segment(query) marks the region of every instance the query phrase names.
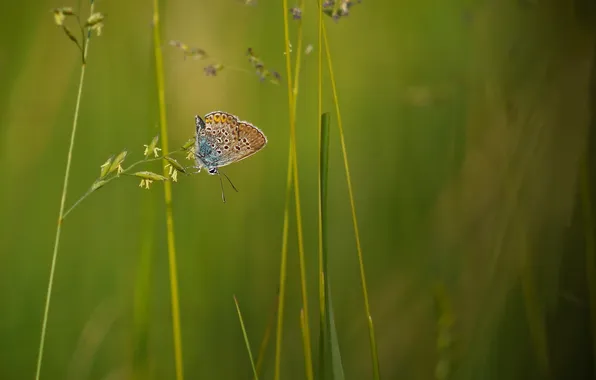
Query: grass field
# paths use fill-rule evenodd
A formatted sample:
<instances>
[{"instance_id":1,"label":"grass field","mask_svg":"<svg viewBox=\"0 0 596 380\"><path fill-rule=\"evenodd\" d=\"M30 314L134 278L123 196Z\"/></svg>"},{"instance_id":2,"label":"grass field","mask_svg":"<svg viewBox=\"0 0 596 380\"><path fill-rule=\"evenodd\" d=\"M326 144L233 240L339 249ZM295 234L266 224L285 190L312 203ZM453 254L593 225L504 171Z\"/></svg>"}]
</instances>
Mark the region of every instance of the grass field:
<instances>
[{"instance_id":1,"label":"grass field","mask_svg":"<svg viewBox=\"0 0 596 380\"><path fill-rule=\"evenodd\" d=\"M596 375L596 268L593 213L594 151L589 134L596 103L596 10L589 1L367 0L350 2L349 15L340 16L345 2L238 0L205 1L74 1L70 3L25 0L0 4L0 166L0 379L350 379L465 380L589 378ZM195 135L195 117L217 110L229 112L256 125L268 138L267 146L252 157L221 169L240 191L235 192L224 177L226 203L222 202L219 177L205 174L172 176L172 163L159 158L171 154L184 167L196 164L181 147Z\"/></svg>"}]
</instances>

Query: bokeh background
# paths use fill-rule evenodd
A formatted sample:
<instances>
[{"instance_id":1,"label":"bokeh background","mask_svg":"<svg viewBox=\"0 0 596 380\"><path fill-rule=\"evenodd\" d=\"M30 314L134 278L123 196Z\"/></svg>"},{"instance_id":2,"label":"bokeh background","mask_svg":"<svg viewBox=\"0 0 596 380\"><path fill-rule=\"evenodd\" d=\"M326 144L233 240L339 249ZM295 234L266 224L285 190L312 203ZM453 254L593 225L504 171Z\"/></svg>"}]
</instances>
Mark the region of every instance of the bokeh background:
<instances>
[{"instance_id":1,"label":"bokeh background","mask_svg":"<svg viewBox=\"0 0 596 380\"><path fill-rule=\"evenodd\" d=\"M596 322L590 302L596 282L586 269L586 238L594 233L584 221L591 208L581 201L579 175L594 106L595 5L588 0L364 1L337 23L326 18L336 73L383 379L438 379L437 368L448 366L450 379L507 379L592 378ZM226 191L228 203L221 203L218 179L202 173L173 184L173 210L178 258L184 364L187 379L249 379L251 371L232 297L238 297L254 352L258 348L271 315L278 285L289 133L281 1L180 1L162 1L161 15L170 146L178 147L194 134L194 115L222 109L254 123L269 137L267 149L225 170L241 192ZM80 4L40 0L0 4L0 168L0 379L25 379L34 377L42 316L80 68L80 54L54 22L51 8ZM139 378L173 379L174 370L163 186L156 183L150 191L139 189L137 180L123 177L89 197L64 221L42 372L43 379L128 379L135 370ZM106 158L127 148L129 163L142 156L143 146L159 133L150 1L96 1L96 10L107 14L103 34L91 40L67 201L70 205L89 188ZM347 379L372 378L368 338L348 196L335 117L332 113L329 185L330 274L337 328ZM303 58L297 116L298 157L313 335L317 329L317 59L316 50ZM291 213L289 267L282 368L284 380L304 378L299 316L300 297L295 218ZM249 72L225 69L215 77L204 76L204 61L183 58L182 52L166 43L175 39L206 50L217 61ZM284 79L280 85L258 81L245 55L249 47ZM317 44L315 1L304 6L304 44ZM273 341L263 363L263 378L273 378ZM332 96L326 81L324 109L333 112ZM81 1L81 14L87 15L88 3ZM158 163L145 169L160 171ZM294 42L296 23L290 25Z\"/></svg>"}]
</instances>

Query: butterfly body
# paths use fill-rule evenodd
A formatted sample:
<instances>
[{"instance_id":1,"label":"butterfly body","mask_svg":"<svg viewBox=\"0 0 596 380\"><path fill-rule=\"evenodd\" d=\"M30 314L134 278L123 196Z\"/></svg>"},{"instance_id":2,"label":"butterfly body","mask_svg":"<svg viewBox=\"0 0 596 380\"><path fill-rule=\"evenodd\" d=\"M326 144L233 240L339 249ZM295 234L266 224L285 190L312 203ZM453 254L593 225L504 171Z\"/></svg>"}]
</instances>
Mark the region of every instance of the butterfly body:
<instances>
[{"instance_id":1,"label":"butterfly body","mask_svg":"<svg viewBox=\"0 0 596 380\"><path fill-rule=\"evenodd\" d=\"M246 121L239 120L237 116L221 111L214 111L205 115L204 120L198 115L195 116L196 128L195 153L196 166L199 170L205 167L210 175L219 175L219 168L247 158L265 147L267 139L261 130L250 123Z\"/></svg>"}]
</instances>

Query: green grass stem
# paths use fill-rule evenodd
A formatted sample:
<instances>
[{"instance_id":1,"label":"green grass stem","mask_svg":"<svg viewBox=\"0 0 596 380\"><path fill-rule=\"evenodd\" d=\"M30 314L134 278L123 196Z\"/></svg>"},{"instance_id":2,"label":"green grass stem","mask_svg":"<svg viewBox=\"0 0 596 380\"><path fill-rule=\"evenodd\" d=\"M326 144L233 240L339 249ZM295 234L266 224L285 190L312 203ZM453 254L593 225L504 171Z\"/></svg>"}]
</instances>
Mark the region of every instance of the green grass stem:
<instances>
[{"instance_id":1,"label":"green grass stem","mask_svg":"<svg viewBox=\"0 0 596 380\"><path fill-rule=\"evenodd\" d=\"M75 139L78 123L79 114L86 69L86 64L91 33L92 32L88 31L84 45L81 69L76 100L68 152L61 197L59 213L52 256L44 309L36 369L36 380L40 379L45 344L45 340L47 333L47 324L48 320L56 266L58 255L62 223L64 216L68 185L70 177L70 171ZM94 8L94 0L91 0L89 14L93 14Z\"/></svg>"},{"instance_id":2,"label":"green grass stem","mask_svg":"<svg viewBox=\"0 0 596 380\"><path fill-rule=\"evenodd\" d=\"M361 281L364 300L365 311L368 323L370 346L373 365L373 380L380 380L380 373L377 346L375 336L374 325L371 313L366 281L363 258L358 225L356 213L354 197L350 174L346 147L336 85L333 69L332 60L325 26L322 22L322 29L323 39L329 72L333 98L336 112L338 127L346 177L353 222L356 245L358 256Z\"/></svg>"},{"instance_id":3,"label":"green grass stem","mask_svg":"<svg viewBox=\"0 0 596 380\"><path fill-rule=\"evenodd\" d=\"M310 339L310 331L308 319L308 304L303 236L297 161L295 129L296 115L296 100L298 92L298 87L300 68L300 57L302 41L302 24L300 20L299 24L296 63L294 73L296 77L293 84L292 75L289 30L289 22L288 17L289 9L287 0L283 0L284 36L288 93L290 136L290 143L288 167L288 179L286 193L286 202L291 192L289 188L293 184L296 209L298 243L303 311L305 316L304 320L305 342L305 358L306 376L309 380L313 379L311 346ZM278 324L276 346L275 371L275 380L279 379L281 354L281 339L283 319L283 300L285 292L285 270L287 250L288 205L287 201L284 215L284 234L282 246L282 268L280 272L280 299L278 311Z\"/></svg>"},{"instance_id":4,"label":"green grass stem","mask_svg":"<svg viewBox=\"0 0 596 380\"><path fill-rule=\"evenodd\" d=\"M280 380L281 358L281 348L283 339L283 323L285 300L285 292L287 273L287 255L288 245L289 223L290 204L292 191L293 146L290 142L289 149L285 201L282 237L282 244L280 264L279 294L277 312L276 340L274 366L274 380Z\"/></svg>"},{"instance_id":5,"label":"green grass stem","mask_svg":"<svg viewBox=\"0 0 596 380\"><path fill-rule=\"evenodd\" d=\"M236 296L235 295L233 296L241 327L245 343L253 371L254 377L257 380L258 380L258 376L250 345L245 326L243 320L241 312Z\"/></svg>"},{"instance_id":6,"label":"green grass stem","mask_svg":"<svg viewBox=\"0 0 596 380\"><path fill-rule=\"evenodd\" d=\"M182 343L180 322L179 299L177 272L177 266L174 229L172 209L172 189L170 181L164 181L164 198L166 209L166 220L167 240L170 280L172 323L173 333L174 349L176 380L183 380L183 364ZM161 138L163 155L167 155L169 151L168 140L168 131L166 114L165 87L162 47L160 32L159 0L153 0L153 33L155 60L156 78L158 94ZM166 161L162 162L165 177L168 173Z\"/></svg>"}]
</instances>

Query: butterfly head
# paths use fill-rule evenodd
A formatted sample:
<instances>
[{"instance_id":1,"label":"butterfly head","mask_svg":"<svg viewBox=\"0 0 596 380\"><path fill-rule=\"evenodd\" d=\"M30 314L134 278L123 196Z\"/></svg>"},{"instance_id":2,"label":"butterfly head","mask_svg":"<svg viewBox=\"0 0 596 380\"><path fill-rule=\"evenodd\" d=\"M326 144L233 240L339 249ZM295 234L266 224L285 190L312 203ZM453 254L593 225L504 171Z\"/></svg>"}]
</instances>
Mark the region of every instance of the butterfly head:
<instances>
[{"instance_id":1,"label":"butterfly head","mask_svg":"<svg viewBox=\"0 0 596 380\"><path fill-rule=\"evenodd\" d=\"M208 173L211 175L218 175L219 173L217 168L215 166L214 168L210 168L208 169Z\"/></svg>"}]
</instances>

